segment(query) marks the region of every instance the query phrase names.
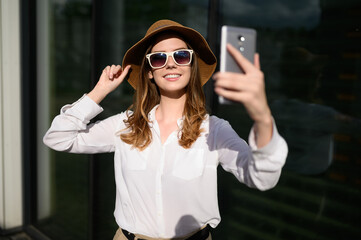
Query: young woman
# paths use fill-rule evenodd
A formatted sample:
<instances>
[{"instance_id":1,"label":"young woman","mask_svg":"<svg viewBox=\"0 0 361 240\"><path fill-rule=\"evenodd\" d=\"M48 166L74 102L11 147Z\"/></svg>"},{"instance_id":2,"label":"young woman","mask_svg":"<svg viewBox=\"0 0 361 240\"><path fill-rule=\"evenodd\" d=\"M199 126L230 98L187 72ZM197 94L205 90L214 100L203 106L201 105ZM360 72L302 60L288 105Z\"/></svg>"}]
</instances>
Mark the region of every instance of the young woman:
<instances>
[{"instance_id":1,"label":"young woman","mask_svg":"<svg viewBox=\"0 0 361 240\"><path fill-rule=\"evenodd\" d=\"M254 65L246 60L237 50L229 46L228 50L244 70L245 74L227 73L217 73L213 76L216 93L244 105L254 122L249 138L249 145L237 135L228 122L206 113L204 95L201 87L212 75L216 66L216 59L204 38L197 31L169 20L160 20L153 24L142 39L127 51L123 60L123 67L114 65L106 67L93 90L74 103L63 107L60 115L56 116L44 139L44 143L55 150L77 153L115 152L114 161L116 184L116 194L115 219L120 227L115 236L115 240L136 239L211 239L208 226L215 228L220 222L217 198L217 167L220 163L225 170L234 174L239 181L251 187L266 190L276 185L287 154L287 145L276 129L265 95L263 75L260 69L257 55ZM135 90L134 102L130 110L89 125L90 120L103 110L99 105L104 98L121 84L126 77Z\"/></svg>"}]
</instances>

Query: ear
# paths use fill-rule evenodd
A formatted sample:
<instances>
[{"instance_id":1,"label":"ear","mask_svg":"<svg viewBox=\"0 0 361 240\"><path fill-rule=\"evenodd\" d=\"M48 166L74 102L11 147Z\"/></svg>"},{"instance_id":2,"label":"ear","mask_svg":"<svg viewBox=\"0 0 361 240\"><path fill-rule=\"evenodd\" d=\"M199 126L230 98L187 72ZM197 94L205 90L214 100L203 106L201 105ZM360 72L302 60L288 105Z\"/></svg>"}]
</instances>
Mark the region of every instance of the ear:
<instances>
[{"instance_id":1,"label":"ear","mask_svg":"<svg viewBox=\"0 0 361 240\"><path fill-rule=\"evenodd\" d=\"M154 78L153 74L151 70L149 70L148 73L148 77L149 79L153 79Z\"/></svg>"}]
</instances>

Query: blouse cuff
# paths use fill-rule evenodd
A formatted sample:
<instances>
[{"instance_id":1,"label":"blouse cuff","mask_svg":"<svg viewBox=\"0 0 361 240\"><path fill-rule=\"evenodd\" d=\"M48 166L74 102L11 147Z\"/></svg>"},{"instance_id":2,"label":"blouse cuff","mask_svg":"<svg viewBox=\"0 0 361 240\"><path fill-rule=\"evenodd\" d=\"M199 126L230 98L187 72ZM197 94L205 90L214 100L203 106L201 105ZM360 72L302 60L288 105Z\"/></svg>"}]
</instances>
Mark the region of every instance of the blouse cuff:
<instances>
[{"instance_id":1,"label":"blouse cuff","mask_svg":"<svg viewBox=\"0 0 361 240\"><path fill-rule=\"evenodd\" d=\"M96 103L90 98L85 94L81 97L81 98L72 104L65 105L65 106L61 108L61 114L64 114L73 116L85 123L89 123L91 119L92 119L103 111L103 108Z\"/></svg>"},{"instance_id":2,"label":"blouse cuff","mask_svg":"<svg viewBox=\"0 0 361 240\"><path fill-rule=\"evenodd\" d=\"M279 171L284 164L287 156L288 150L287 144L283 138L279 135L274 119L273 120L273 132L272 137L269 143L265 146L261 148L257 148L255 137L255 131L253 126L249 136L249 144L253 152L254 162L256 169L266 171Z\"/></svg>"}]
</instances>

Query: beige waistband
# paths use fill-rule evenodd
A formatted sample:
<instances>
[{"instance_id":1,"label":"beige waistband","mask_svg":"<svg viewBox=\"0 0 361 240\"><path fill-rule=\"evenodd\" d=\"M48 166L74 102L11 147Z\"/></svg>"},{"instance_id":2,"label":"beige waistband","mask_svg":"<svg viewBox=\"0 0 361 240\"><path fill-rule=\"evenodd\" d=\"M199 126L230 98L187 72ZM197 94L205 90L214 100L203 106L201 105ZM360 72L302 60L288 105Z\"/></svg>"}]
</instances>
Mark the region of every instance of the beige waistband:
<instances>
[{"instance_id":1,"label":"beige waistband","mask_svg":"<svg viewBox=\"0 0 361 240\"><path fill-rule=\"evenodd\" d=\"M188 238L199 231L205 228L207 226L204 226L198 230L195 231L190 233L185 236L178 238L152 238L144 235L138 234L134 234L135 236L135 240L139 239L154 240L184 240ZM126 236L123 233L121 228L119 228L116 233L113 239L114 240L127 240Z\"/></svg>"}]
</instances>

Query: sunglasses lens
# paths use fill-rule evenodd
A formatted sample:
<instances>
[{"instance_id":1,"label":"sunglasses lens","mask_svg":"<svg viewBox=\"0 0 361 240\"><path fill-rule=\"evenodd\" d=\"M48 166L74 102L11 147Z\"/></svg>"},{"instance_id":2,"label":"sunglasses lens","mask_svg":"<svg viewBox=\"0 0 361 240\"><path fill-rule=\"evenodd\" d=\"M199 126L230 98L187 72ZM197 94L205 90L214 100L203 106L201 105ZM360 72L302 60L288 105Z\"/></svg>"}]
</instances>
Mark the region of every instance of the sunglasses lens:
<instances>
[{"instance_id":1,"label":"sunglasses lens","mask_svg":"<svg viewBox=\"0 0 361 240\"><path fill-rule=\"evenodd\" d=\"M174 52L174 59L178 64L183 65L189 64L191 59L191 53L188 51L180 50L182 51L178 51Z\"/></svg>"},{"instance_id":2,"label":"sunglasses lens","mask_svg":"<svg viewBox=\"0 0 361 240\"><path fill-rule=\"evenodd\" d=\"M157 54L153 54L150 56L150 60L152 67L158 68L156 67L161 67L165 64L167 57L167 55L163 53L155 53Z\"/></svg>"}]
</instances>

